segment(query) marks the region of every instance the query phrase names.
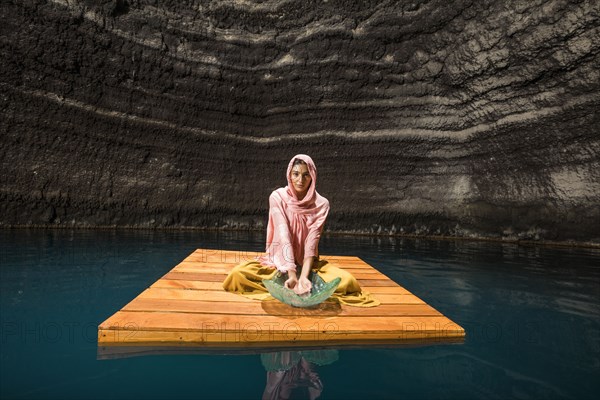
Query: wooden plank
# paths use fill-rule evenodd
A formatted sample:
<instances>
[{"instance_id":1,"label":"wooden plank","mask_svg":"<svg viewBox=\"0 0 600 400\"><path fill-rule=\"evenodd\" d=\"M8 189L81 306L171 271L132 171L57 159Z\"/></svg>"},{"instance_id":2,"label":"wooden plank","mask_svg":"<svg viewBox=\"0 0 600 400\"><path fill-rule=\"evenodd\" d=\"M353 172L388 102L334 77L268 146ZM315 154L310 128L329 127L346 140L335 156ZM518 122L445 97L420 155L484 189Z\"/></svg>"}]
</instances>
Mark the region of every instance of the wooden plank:
<instances>
[{"instance_id":1,"label":"wooden plank","mask_svg":"<svg viewBox=\"0 0 600 400\"><path fill-rule=\"evenodd\" d=\"M266 254L263 252L241 251L213 250L199 249L188 256L185 260L204 262L227 263L239 263L239 262L255 260L255 258ZM321 255L320 258L333 262L358 263L364 262L361 259L355 256L331 256Z\"/></svg>"},{"instance_id":2,"label":"wooden plank","mask_svg":"<svg viewBox=\"0 0 600 400\"><path fill-rule=\"evenodd\" d=\"M160 279L150 287L157 288L187 289L204 290L214 290L223 291L223 287L222 282L207 282L201 281L179 280Z\"/></svg>"},{"instance_id":3,"label":"wooden plank","mask_svg":"<svg viewBox=\"0 0 600 400\"><path fill-rule=\"evenodd\" d=\"M150 287L157 288L186 289L207 290L216 290L221 291L223 290L222 281L211 282L188 280L180 280L160 279ZM390 284L386 282L380 286L375 286L379 284L379 281L364 281L360 284L363 291L367 291L374 294L378 293L397 294L411 294L406 289L396 284Z\"/></svg>"},{"instance_id":4,"label":"wooden plank","mask_svg":"<svg viewBox=\"0 0 600 400\"><path fill-rule=\"evenodd\" d=\"M99 345L118 345L138 343L160 346L167 344L186 344L198 346L205 348L265 348L316 347L337 347L351 344L367 346L381 344L415 343L430 344L462 342L464 338L464 331L449 328L431 331L410 329L393 332L366 332L359 338L354 337L350 334L337 332L333 330L324 332L316 330L296 332L293 323L286 332L279 332L257 331L252 329L233 331L209 330L207 325L203 330L190 331L186 330L171 330L167 331L153 330L113 329L99 329L98 340Z\"/></svg>"},{"instance_id":5,"label":"wooden plank","mask_svg":"<svg viewBox=\"0 0 600 400\"><path fill-rule=\"evenodd\" d=\"M357 280L361 287L370 286L381 286L394 287L398 285L392 281L388 280L380 279L359 279Z\"/></svg>"},{"instance_id":6,"label":"wooden plank","mask_svg":"<svg viewBox=\"0 0 600 400\"><path fill-rule=\"evenodd\" d=\"M193 263L195 264L179 264L171 271L186 272L221 273L227 274L238 264L223 264L219 266L197 263L199 264Z\"/></svg>"},{"instance_id":7,"label":"wooden plank","mask_svg":"<svg viewBox=\"0 0 600 400\"><path fill-rule=\"evenodd\" d=\"M383 286L373 286L361 285L362 290L368 292L372 294L413 294L402 287L397 285Z\"/></svg>"},{"instance_id":8,"label":"wooden plank","mask_svg":"<svg viewBox=\"0 0 600 400\"><path fill-rule=\"evenodd\" d=\"M157 311L190 313L252 315L285 315L289 316L312 315L318 312L320 316L338 316L343 317L380 316L384 317L405 316L438 316L443 314L426 304L384 304L374 308L342 307L338 303L330 302L323 303L315 309L305 309L292 307L275 300L260 302L220 302L196 300L153 298L137 298L122 309L124 311L143 311L150 312Z\"/></svg>"},{"instance_id":9,"label":"wooden plank","mask_svg":"<svg viewBox=\"0 0 600 400\"><path fill-rule=\"evenodd\" d=\"M220 268L210 267L206 268L202 267L187 267L183 268L179 267L175 267L170 273L174 273L175 272L183 274L191 274L195 273L202 274L210 274L219 275L223 276L223 279L228 275L232 268ZM358 279L383 279L390 280L385 275L380 273L376 271L363 270L359 271L353 270L352 273L353 276Z\"/></svg>"},{"instance_id":10,"label":"wooden plank","mask_svg":"<svg viewBox=\"0 0 600 400\"><path fill-rule=\"evenodd\" d=\"M157 288L151 287L142 292L137 298L152 298L175 299L200 300L213 301L219 302L223 301L242 302L254 302L257 301L234 293L223 291L184 290L176 289Z\"/></svg>"},{"instance_id":11,"label":"wooden plank","mask_svg":"<svg viewBox=\"0 0 600 400\"><path fill-rule=\"evenodd\" d=\"M298 334L305 332L313 333L326 331L344 334L354 333L359 337L366 335L394 335L405 330L429 332L448 330L456 331L460 329L457 325L444 316L400 316L393 318L373 316L362 317L361 325L357 326L355 318L342 318L330 317L316 320L310 316L302 315L291 320L285 316L266 315L258 319L252 315L219 315L218 321L214 315L206 314L156 312L136 312L122 311L101 325L101 329L110 329L127 327L126 330L150 330L166 332L171 331L197 331L200 326L202 330L217 331L254 331L264 333L293 331Z\"/></svg>"},{"instance_id":12,"label":"wooden plank","mask_svg":"<svg viewBox=\"0 0 600 400\"><path fill-rule=\"evenodd\" d=\"M213 263L209 264L197 263L180 263L171 271L183 272L222 273L228 274L237 264L226 264L216 265ZM372 268L363 266L359 268L352 268L352 275L358 274L373 275L385 277L387 276ZM346 266L338 266L338 268L347 269Z\"/></svg>"},{"instance_id":13,"label":"wooden plank","mask_svg":"<svg viewBox=\"0 0 600 400\"><path fill-rule=\"evenodd\" d=\"M152 298L175 299L218 301L249 301L253 302L257 300L247 298L241 295L224 291L185 290L164 288L150 287L140 294L137 298ZM396 294L389 294L379 293L375 297L384 304L424 304L423 300L418 298L412 294L408 293Z\"/></svg>"},{"instance_id":14,"label":"wooden plank","mask_svg":"<svg viewBox=\"0 0 600 400\"><path fill-rule=\"evenodd\" d=\"M163 276L164 279L175 280L190 280L210 282L223 282L227 275L228 274L221 274L199 273L191 273L173 272L169 272Z\"/></svg>"},{"instance_id":15,"label":"wooden plank","mask_svg":"<svg viewBox=\"0 0 600 400\"><path fill-rule=\"evenodd\" d=\"M199 251L196 251L186 258L186 260L206 262L229 263L236 263L253 260L258 256L262 255L265 253L253 252L236 251L214 250L203 250Z\"/></svg>"},{"instance_id":16,"label":"wooden plank","mask_svg":"<svg viewBox=\"0 0 600 400\"><path fill-rule=\"evenodd\" d=\"M210 282L186 280L180 280L160 279L150 286L154 288L179 289L212 290L216 290L223 291L223 284L221 281L215 282ZM379 286L372 286L373 282L363 282L361 284L362 290L370 293L405 294L411 294L409 291L398 285L386 283L385 285Z\"/></svg>"}]
</instances>

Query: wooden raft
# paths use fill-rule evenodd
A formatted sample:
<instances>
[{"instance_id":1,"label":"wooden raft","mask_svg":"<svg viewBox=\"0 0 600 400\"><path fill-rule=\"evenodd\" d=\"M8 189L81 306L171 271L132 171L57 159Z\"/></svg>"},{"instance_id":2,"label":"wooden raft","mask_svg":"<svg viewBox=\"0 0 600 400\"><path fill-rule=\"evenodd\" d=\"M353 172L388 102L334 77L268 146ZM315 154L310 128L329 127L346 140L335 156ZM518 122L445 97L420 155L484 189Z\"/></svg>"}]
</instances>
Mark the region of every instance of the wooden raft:
<instances>
[{"instance_id":1,"label":"wooden raft","mask_svg":"<svg viewBox=\"0 0 600 400\"><path fill-rule=\"evenodd\" d=\"M373 308L363 308L340 305L330 300L313 309L295 308L275 300L258 301L224 291L221 284L230 270L239 263L251 260L264 253L236 251L197 249L169 272L104 322L98 326L98 344L104 346L143 346L188 345L206 348L230 349L304 347L421 344L440 342L461 342L465 336L464 329L356 256L320 256L333 264L349 271L356 277L362 288L381 301L381 305Z\"/></svg>"}]
</instances>

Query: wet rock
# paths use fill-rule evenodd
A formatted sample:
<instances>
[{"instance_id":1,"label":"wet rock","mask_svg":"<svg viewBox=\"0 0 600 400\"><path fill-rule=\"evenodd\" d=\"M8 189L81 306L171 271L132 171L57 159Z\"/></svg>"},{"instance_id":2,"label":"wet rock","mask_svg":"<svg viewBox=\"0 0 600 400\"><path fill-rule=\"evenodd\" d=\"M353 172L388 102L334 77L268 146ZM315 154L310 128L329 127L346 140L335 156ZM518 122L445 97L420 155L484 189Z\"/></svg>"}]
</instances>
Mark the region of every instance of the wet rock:
<instances>
[{"instance_id":1,"label":"wet rock","mask_svg":"<svg viewBox=\"0 0 600 400\"><path fill-rule=\"evenodd\" d=\"M0 226L53 224L58 226L221 227L240 229L261 228L266 223L269 192L286 183L283 175L290 157L297 153L311 154L319 169L319 190L333 205L326 229L334 231L532 239L600 241L600 138L598 134L600 95L600 7L597 1L441 1L376 1L168 2L111 0L31 1L1 3L0 50Z\"/></svg>"}]
</instances>

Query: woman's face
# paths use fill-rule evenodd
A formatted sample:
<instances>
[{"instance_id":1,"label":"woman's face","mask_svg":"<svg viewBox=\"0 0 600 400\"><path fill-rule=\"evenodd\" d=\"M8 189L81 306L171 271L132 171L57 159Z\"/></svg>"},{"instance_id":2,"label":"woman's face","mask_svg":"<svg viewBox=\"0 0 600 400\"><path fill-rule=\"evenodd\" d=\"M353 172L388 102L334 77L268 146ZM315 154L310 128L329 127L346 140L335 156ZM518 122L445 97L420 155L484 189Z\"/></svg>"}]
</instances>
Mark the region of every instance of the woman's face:
<instances>
[{"instance_id":1,"label":"woman's face","mask_svg":"<svg viewBox=\"0 0 600 400\"><path fill-rule=\"evenodd\" d=\"M307 165L303 164L298 164L293 167L291 173L291 180L298 199L302 199L308 190L312 179L308 170Z\"/></svg>"}]
</instances>

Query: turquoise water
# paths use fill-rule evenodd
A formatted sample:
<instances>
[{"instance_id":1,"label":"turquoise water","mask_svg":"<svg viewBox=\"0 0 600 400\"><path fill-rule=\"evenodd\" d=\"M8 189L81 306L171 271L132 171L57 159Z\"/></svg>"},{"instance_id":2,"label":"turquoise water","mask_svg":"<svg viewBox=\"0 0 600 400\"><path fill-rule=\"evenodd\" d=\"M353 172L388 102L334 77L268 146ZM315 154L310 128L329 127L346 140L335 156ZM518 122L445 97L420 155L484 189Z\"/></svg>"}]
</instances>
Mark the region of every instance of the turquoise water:
<instances>
[{"instance_id":1,"label":"turquoise water","mask_svg":"<svg viewBox=\"0 0 600 400\"><path fill-rule=\"evenodd\" d=\"M467 329L465 343L402 348L368 348L339 350L323 365L317 365L308 353L301 365L311 367L297 375L291 398L308 398L309 388L322 399L397 399L434 398L449 399L562 398L585 399L600 395L600 250L529 247L487 242L413 240L390 238L323 236L320 246L321 254L357 255ZM97 326L197 248L263 251L264 233L247 233L61 230L0 230L0 399L127 398L224 399L261 398L267 383L265 357L258 354L242 355L170 354L111 359L97 359Z\"/></svg>"}]
</instances>

